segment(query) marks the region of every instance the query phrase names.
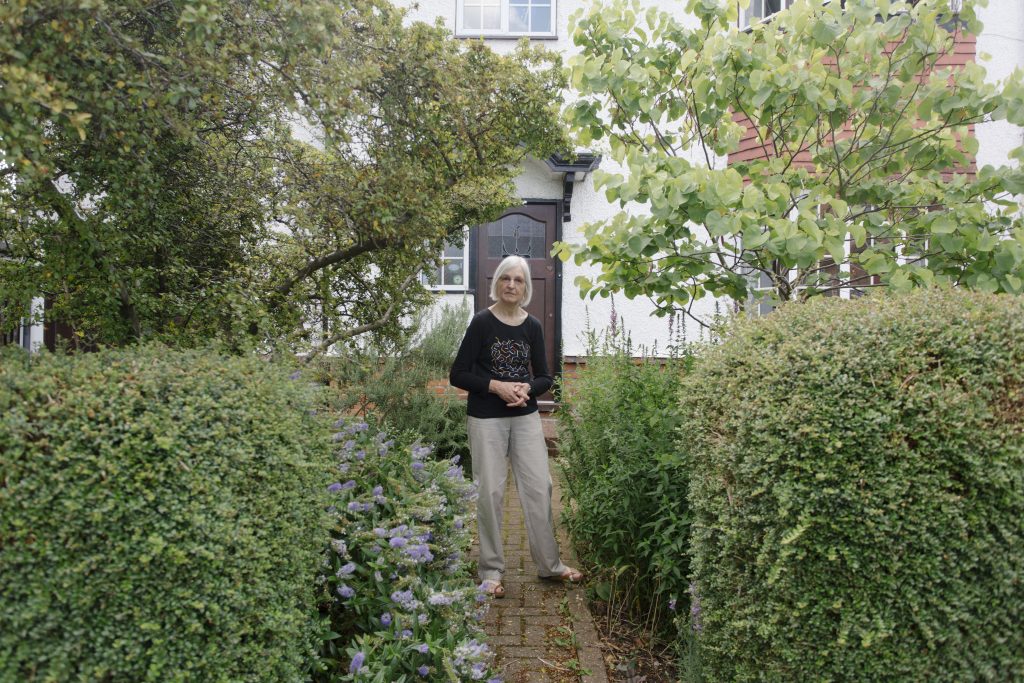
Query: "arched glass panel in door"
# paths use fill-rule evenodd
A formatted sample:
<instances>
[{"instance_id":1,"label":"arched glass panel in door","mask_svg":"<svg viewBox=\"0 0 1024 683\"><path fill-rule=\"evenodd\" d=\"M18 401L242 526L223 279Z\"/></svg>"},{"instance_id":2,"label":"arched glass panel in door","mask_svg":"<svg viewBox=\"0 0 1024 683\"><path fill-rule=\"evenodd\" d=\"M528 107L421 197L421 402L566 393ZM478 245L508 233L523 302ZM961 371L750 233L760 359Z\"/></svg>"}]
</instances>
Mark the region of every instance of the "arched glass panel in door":
<instances>
[{"instance_id":1,"label":"arched glass panel in door","mask_svg":"<svg viewBox=\"0 0 1024 683\"><path fill-rule=\"evenodd\" d=\"M485 236L487 247L487 257L500 259L510 255L516 255L526 258L547 258L546 247L546 224L521 214L511 214L486 225Z\"/></svg>"}]
</instances>

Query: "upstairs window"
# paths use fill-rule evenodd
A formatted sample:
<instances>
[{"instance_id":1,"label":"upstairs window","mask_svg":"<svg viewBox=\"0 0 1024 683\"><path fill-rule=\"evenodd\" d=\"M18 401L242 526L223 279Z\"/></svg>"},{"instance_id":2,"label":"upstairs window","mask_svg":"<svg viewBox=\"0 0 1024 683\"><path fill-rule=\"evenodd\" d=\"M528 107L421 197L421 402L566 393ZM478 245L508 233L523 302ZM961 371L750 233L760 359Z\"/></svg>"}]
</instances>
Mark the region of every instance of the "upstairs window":
<instances>
[{"instance_id":1,"label":"upstairs window","mask_svg":"<svg viewBox=\"0 0 1024 683\"><path fill-rule=\"evenodd\" d=\"M748 9L741 9L739 16L739 24L740 28L746 28L773 15L778 12L789 7L793 4L794 0L751 0Z\"/></svg>"},{"instance_id":2,"label":"upstairs window","mask_svg":"<svg viewBox=\"0 0 1024 683\"><path fill-rule=\"evenodd\" d=\"M520 37L555 38L556 0L457 0L456 35L463 37Z\"/></svg>"}]
</instances>

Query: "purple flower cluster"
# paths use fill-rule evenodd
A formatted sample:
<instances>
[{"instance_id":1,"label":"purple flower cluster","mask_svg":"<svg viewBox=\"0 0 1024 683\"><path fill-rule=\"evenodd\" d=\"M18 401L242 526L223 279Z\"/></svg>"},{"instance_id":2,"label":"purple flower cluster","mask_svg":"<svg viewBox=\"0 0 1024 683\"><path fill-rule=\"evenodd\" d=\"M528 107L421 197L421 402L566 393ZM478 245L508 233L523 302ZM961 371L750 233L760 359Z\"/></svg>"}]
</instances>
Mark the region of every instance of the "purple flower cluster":
<instances>
[{"instance_id":1,"label":"purple flower cluster","mask_svg":"<svg viewBox=\"0 0 1024 683\"><path fill-rule=\"evenodd\" d=\"M355 674L363 667L365 660L365 654L360 651L355 654L350 664L349 671L351 674Z\"/></svg>"},{"instance_id":2,"label":"purple flower cluster","mask_svg":"<svg viewBox=\"0 0 1024 683\"><path fill-rule=\"evenodd\" d=\"M405 610L410 611L416 609L420 603L415 597L411 588L403 591L394 591L391 595L391 600Z\"/></svg>"},{"instance_id":3,"label":"purple flower cluster","mask_svg":"<svg viewBox=\"0 0 1024 683\"><path fill-rule=\"evenodd\" d=\"M490 656L490 652L487 644L478 642L475 638L469 641L461 643L454 649L454 662L457 666L463 663L479 661Z\"/></svg>"},{"instance_id":4,"label":"purple flower cluster","mask_svg":"<svg viewBox=\"0 0 1024 683\"><path fill-rule=\"evenodd\" d=\"M698 588L695 582L689 583L689 592L691 596L690 619L692 631L699 634L702 630L702 613L700 597Z\"/></svg>"},{"instance_id":5,"label":"purple flower cluster","mask_svg":"<svg viewBox=\"0 0 1024 683\"><path fill-rule=\"evenodd\" d=\"M428 598L428 604L435 606L450 606L453 600L452 597L444 593L432 593Z\"/></svg>"},{"instance_id":6,"label":"purple flower cluster","mask_svg":"<svg viewBox=\"0 0 1024 683\"><path fill-rule=\"evenodd\" d=\"M424 563L432 561L434 559L428 545L424 544L417 544L406 547L405 552L415 563ZM393 541L398 539L392 539Z\"/></svg>"},{"instance_id":7,"label":"purple flower cluster","mask_svg":"<svg viewBox=\"0 0 1024 683\"><path fill-rule=\"evenodd\" d=\"M369 425L364 421L359 421L351 422L349 417L341 417L332 425L337 429L344 427L344 434L355 434L369 429Z\"/></svg>"}]
</instances>

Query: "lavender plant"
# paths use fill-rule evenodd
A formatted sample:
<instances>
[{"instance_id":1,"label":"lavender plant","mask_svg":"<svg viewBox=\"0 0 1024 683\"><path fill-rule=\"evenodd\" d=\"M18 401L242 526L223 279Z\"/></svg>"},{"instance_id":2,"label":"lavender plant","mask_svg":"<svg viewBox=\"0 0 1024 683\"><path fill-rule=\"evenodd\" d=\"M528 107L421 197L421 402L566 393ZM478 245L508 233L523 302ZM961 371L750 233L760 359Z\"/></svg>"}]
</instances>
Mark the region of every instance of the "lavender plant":
<instances>
[{"instance_id":1,"label":"lavender plant","mask_svg":"<svg viewBox=\"0 0 1024 683\"><path fill-rule=\"evenodd\" d=\"M468 570L470 503L475 497L475 486L465 478L458 456L443 461L430 458L432 447L417 443L403 444L357 420L340 420L335 436L338 480L328 486L334 527L318 581L321 610L330 623L322 654L322 670L313 677L319 683L343 681L485 681L499 683L492 670L493 655L484 641L479 622L487 607Z\"/></svg>"}]
</instances>

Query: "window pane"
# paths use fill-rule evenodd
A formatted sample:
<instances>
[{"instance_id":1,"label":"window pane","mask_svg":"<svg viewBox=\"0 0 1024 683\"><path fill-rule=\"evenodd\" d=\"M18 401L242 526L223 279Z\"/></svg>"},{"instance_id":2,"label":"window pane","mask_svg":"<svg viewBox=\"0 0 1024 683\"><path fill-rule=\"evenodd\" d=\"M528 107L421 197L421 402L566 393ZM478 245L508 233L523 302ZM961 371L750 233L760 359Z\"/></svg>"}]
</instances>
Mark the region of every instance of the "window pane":
<instances>
[{"instance_id":1,"label":"window pane","mask_svg":"<svg viewBox=\"0 0 1024 683\"><path fill-rule=\"evenodd\" d=\"M444 280L443 284L448 285L462 285L464 281L463 263L460 259L459 261L448 261L444 264L443 273Z\"/></svg>"},{"instance_id":2,"label":"window pane","mask_svg":"<svg viewBox=\"0 0 1024 683\"><path fill-rule=\"evenodd\" d=\"M545 224L522 215L518 214L504 217L500 220L486 225L487 252L489 258L502 258L508 255L517 255L527 258L546 258L545 247Z\"/></svg>"},{"instance_id":3,"label":"window pane","mask_svg":"<svg viewBox=\"0 0 1024 683\"><path fill-rule=\"evenodd\" d=\"M487 6L483 7L482 26L483 28L493 30L500 30L501 26L500 7L496 5L494 6Z\"/></svg>"},{"instance_id":4,"label":"window pane","mask_svg":"<svg viewBox=\"0 0 1024 683\"><path fill-rule=\"evenodd\" d=\"M773 14L781 10L781 4L780 0L764 0L765 10L764 14L767 16Z\"/></svg>"},{"instance_id":5,"label":"window pane","mask_svg":"<svg viewBox=\"0 0 1024 683\"><path fill-rule=\"evenodd\" d=\"M500 29L500 0L465 0L463 6L463 28L468 29Z\"/></svg>"},{"instance_id":6,"label":"window pane","mask_svg":"<svg viewBox=\"0 0 1024 683\"><path fill-rule=\"evenodd\" d=\"M462 242L452 245L446 245L443 254L444 258L462 258L464 253L464 246Z\"/></svg>"},{"instance_id":7,"label":"window pane","mask_svg":"<svg viewBox=\"0 0 1024 683\"><path fill-rule=\"evenodd\" d=\"M551 10L550 6L534 6L532 9L532 20L531 31L538 33L546 33L551 31Z\"/></svg>"},{"instance_id":8,"label":"window pane","mask_svg":"<svg viewBox=\"0 0 1024 683\"><path fill-rule=\"evenodd\" d=\"M526 6L510 6L509 27L509 32L529 32L529 8Z\"/></svg>"}]
</instances>

